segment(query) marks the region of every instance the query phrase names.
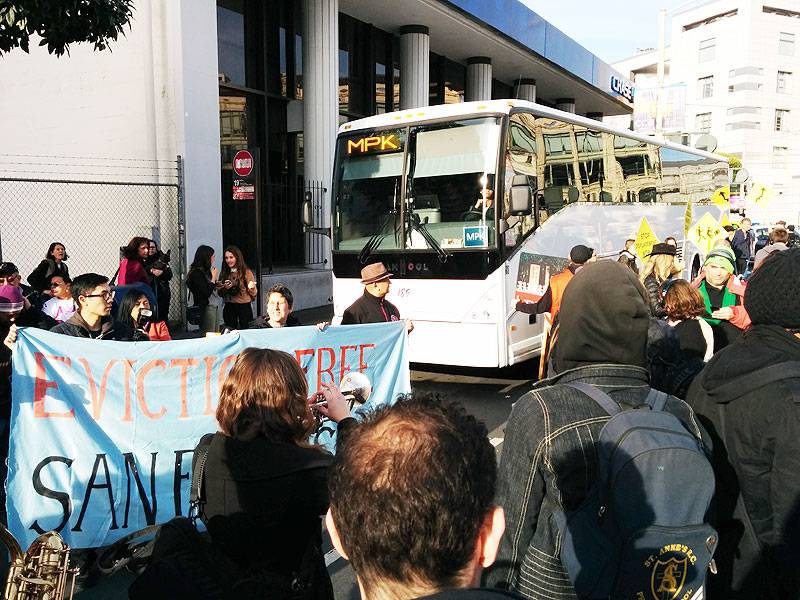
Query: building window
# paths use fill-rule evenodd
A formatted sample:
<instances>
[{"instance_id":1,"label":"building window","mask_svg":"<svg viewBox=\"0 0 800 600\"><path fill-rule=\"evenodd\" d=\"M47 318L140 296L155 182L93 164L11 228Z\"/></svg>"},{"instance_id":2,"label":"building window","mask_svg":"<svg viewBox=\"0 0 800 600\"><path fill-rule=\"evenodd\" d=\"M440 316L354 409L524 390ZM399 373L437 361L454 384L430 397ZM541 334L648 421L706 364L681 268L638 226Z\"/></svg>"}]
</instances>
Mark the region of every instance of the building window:
<instances>
[{"instance_id":1,"label":"building window","mask_svg":"<svg viewBox=\"0 0 800 600\"><path fill-rule=\"evenodd\" d=\"M244 5L243 1L228 0L220 3L217 7L218 71L219 82L246 85Z\"/></svg>"},{"instance_id":2,"label":"building window","mask_svg":"<svg viewBox=\"0 0 800 600\"><path fill-rule=\"evenodd\" d=\"M375 62L375 114L382 114L386 112L386 65L380 62Z\"/></svg>"},{"instance_id":3,"label":"building window","mask_svg":"<svg viewBox=\"0 0 800 600\"><path fill-rule=\"evenodd\" d=\"M774 126L775 131L786 131L788 128L789 110L785 109L776 109L775 113L775 117Z\"/></svg>"},{"instance_id":4,"label":"building window","mask_svg":"<svg viewBox=\"0 0 800 600\"><path fill-rule=\"evenodd\" d=\"M789 56L794 56L795 52L795 34L791 33L781 32L779 35L778 52L780 55Z\"/></svg>"},{"instance_id":5,"label":"building window","mask_svg":"<svg viewBox=\"0 0 800 600\"><path fill-rule=\"evenodd\" d=\"M695 126L696 131L699 132L706 133L710 132L711 126L711 115L710 111L705 113L700 113L696 115Z\"/></svg>"},{"instance_id":6,"label":"building window","mask_svg":"<svg viewBox=\"0 0 800 600\"><path fill-rule=\"evenodd\" d=\"M464 101L466 76L466 67L446 58L444 77L444 104L459 103Z\"/></svg>"},{"instance_id":7,"label":"building window","mask_svg":"<svg viewBox=\"0 0 800 600\"><path fill-rule=\"evenodd\" d=\"M715 38L712 38L701 41L699 44L698 62L708 62L713 60L715 56Z\"/></svg>"},{"instance_id":8,"label":"building window","mask_svg":"<svg viewBox=\"0 0 800 600\"><path fill-rule=\"evenodd\" d=\"M729 72L729 77L735 77L743 75L754 75L761 76L765 73L762 67L747 66L742 68L731 69Z\"/></svg>"},{"instance_id":9,"label":"building window","mask_svg":"<svg viewBox=\"0 0 800 600\"><path fill-rule=\"evenodd\" d=\"M762 83L752 82L743 82L727 86L729 93L741 91L759 91L762 87Z\"/></svg>"},{"instance_id":10,"label":"building window","mask_svg":"<svg viewBox=\"0 0 800 600\"><path fill-rule=\"evenodd\" d=\"M737 107L727 108L727 115L748 114L760 114L760 107L750 106L741 106Z\"/></svg>"},{"instance_id":11,"label":"building window","mask_svg":"<svg viewBox=\"0 0 800 600\"><path fill-rule=\"evenodd\" d=\"M746 121L740 121L742 122L728 123L726 125L726 130L751 129L760 129L760 122Z\"/></svg>"},{"instance_id":12,"label":"building window","mask_svg":"<svg viewBox=\"0 0 800 600\"><path fill-rule=\"evenodd\" d=\"M429 54L429 105L432 106L444 103L443 93L444 81L444 56L431 52Z\"/></svg>"},{"instance_id":13,"label":"building window","mask_svg":"<svg viewBox=\"0 0 800 600\"><path fill-rule=\"evenodd\" d=\"M776 93L790 93L790 82L792 73L785 71L778 71L777 76Z\"/></svg>"},{"instance_id":14,"label":"building window","mask_svg":"<svg viewBox=\"0 0 800 600\"><path fill-rule=\"evenodd\" d=\"M709 98L713 96L713 86L714 80L713 76L706 76L698 79L698 96L701 98Z\"/></svg>"},{"instance_id":15,"label":"building window","mask_svg":"<svg viewBox=\"0 0 800 600\"><path fill-rule=\"evenodd\" d=\"M349 117L362 117L368 114L367 105L367 92L371 93L372 89L367 90L366 81L372 78L372 67L366 60L369 48L360 41L364 39L367 25L340 12L339 19L339 112L345 114Z\"/></svg>"},{"instance_id":16,"label":"building window","mask_svg":"<svg viewBox=\"0 0 800 600\"><path fill-rule=\"evenodd\" d=\"M788 147L782 146L773 146L773 165L777 167L779 166L782 167L786 166L786 158L788 150Z\"/></svg>"}]
</instances>

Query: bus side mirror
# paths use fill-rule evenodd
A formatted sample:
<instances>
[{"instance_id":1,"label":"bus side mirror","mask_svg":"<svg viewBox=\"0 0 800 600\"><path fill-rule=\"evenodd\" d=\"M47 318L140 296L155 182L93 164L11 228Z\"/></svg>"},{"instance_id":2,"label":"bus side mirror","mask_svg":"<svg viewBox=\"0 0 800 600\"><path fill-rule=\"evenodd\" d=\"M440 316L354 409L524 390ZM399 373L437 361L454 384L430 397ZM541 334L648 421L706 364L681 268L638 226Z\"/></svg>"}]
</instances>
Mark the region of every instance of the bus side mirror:
<instances>
[{"instance_id":1,"label":"bus side mirror","mask_svg":"<svg viewBox=\"0 0 800 600\"><path fill-rule=\"evenodd\" d=\"M515 175L512 180L510 199L510 214L514 216L523 216L530 215L532 211L532 192L528 181L528 177L524 175Z\"/></svg>"},{"instance_id":2,"label":"bus side mirror","mask_svg":"<svg viewBox=\"0 0 800 600\"><path fill-rule=\"evenodd\" d=\"M301 216L304 227L312 227L314 223L313 220L312 193L309 191L304 192L304 198L302 204L301 211L302 209L302 216Z\"/></svg>"}]
</instances>

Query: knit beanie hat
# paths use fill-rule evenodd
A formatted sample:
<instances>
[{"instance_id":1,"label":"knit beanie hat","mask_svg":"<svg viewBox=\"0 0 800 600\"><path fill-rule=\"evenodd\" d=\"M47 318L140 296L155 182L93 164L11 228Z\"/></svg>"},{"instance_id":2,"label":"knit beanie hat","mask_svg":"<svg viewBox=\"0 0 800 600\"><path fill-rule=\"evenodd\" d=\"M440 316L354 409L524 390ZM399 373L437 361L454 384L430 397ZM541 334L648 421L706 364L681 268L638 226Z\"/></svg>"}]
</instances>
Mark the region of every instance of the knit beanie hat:
<instances>
[{"instance_id":1,"label":"knit beanie hat","mask_svg":"<svg viewBox=\"0 0 800 600\"><path fill-rule=\"evenodd\" d=\"M719 247L713 249L707 256L704 263L704 266L711 264L724 268L728 273L733 274L735 270L735 266L736 260L734 252L731 249L723 247Z\"/></svg>"},{"instance_id":2,"label":"knit beanie hat","mask_svg":"<svg viewBox=\"0 0 800 600\"><path fill-rule=\"evenodd\" d=\"M573 263L581 265L585 263L593 256L594 250L584 245L576 245L571 249L570 254L570 259Z\"/></svg>"},{"instance_id":3,"label":"knit beanie hat","mask_svg":"<svg viewBox=\"0 0 800 600\"><path fill-rule=\"evenodd\" d=\"M24 299L22 293L18 287L7 284L0 286L0 312L5 312L5 313L21 311L24 305Z\"/></svg>"},{"instance_id":4,"label":"knit beanie hat","mask_svg":"<svg viewBox=\"0 0 800 600\"><path fill-rule=\"evenodd\" d=\"M761 324L777 325L786 329L800 329L800 246L775 253L761 264L748 281L744 299L744 306L754 325Z\"/></svg>"}]
</instances>

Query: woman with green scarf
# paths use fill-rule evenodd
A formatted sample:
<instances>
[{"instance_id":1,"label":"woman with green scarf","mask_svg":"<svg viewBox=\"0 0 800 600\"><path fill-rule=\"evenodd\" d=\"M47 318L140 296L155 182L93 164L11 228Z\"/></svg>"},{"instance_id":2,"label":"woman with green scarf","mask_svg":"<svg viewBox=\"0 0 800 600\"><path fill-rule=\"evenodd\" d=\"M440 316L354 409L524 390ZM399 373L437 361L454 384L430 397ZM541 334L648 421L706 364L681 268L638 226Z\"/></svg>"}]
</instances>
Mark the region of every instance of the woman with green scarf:
<instances>
[{"instance_id":1,"label":"woman with green scarf","mask_svg":"<svg viewBox=\"0 0 800 600\"><path fill-rule=\"evenodd\" d=\"M703 317L714 328L715 352L736 339L742 332L750 326L750 319L743 305L743 301L746 285L734 276L736 257L731 249L723 247L714 248L707 256L700 276L693 283L698 289L705 303L706 311Z\"/></svg>"}]
</instances>

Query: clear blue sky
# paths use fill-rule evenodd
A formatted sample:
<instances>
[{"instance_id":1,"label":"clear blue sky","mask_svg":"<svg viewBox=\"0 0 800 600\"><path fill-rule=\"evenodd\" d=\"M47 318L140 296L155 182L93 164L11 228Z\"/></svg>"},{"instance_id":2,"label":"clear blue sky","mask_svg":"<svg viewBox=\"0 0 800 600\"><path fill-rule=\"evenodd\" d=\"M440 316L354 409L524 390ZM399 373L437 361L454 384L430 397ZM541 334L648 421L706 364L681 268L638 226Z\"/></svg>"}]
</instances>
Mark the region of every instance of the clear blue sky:
<instances>
[{"instance_id":1,"label":"clear blue sky","mask_svg":"<svg viewBox=\"0 0 800 600\"><path fill-rule=\"evenodd\" d=\"M685 0L521 0L538 14L606 62L611 63L634 55L638 48L658 47L658 14L660 8L666 8L668 11L688 3Z\"/></svg>"}]
</instances>

